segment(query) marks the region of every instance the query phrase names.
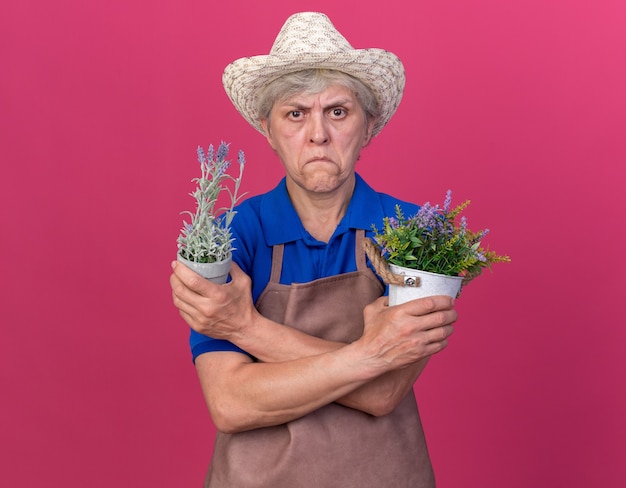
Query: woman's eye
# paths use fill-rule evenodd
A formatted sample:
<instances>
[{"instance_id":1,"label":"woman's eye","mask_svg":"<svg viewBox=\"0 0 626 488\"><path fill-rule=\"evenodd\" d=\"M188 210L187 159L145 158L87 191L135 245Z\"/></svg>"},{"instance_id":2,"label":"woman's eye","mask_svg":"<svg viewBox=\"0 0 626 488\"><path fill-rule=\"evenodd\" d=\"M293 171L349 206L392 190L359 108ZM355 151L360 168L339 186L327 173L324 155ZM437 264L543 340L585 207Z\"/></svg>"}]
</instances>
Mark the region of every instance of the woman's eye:
<instances>
[{"instance_id":1,"label":"woman's eye","mask_svg":"<svg viewBox=\"0 0 626 488\"><path fill-rule=\"evenodd\" d=\"M298 110L294 110L289 112L289 116L296 119L301 117L302 116L302 112Z\"/></svg>"},{"instance_id":2,"label":"woman's eye","mask_svg":"<svg viewBox=\"0 0 626 488\"><path fill-rule=\"evenodd\" d=\"M333 108L331 112L333 117L338 118L344 117L346 113L344 109L340 108Z\"/></svg>"}]
</instances>

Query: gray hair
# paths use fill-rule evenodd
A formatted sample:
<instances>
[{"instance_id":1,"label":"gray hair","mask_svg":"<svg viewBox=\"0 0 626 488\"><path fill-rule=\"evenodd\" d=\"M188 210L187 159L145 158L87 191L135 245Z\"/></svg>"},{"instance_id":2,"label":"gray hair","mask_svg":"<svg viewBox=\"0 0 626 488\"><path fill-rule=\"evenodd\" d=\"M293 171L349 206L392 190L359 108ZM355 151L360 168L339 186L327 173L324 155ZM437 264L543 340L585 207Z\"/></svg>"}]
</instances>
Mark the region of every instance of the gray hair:
<instances>
[{"instance_id":1,"label":"gray hair","mask_svg":"<svg viewBox=\"0 0 626 488\"><path fill-rule=\"evenodd\" d=\"M320 93L331 85L339 85L349 89L354 93L365 113L367 122L378 117L379 111L376 98L371 88L358 79L345 73L335 70L314 68L286 74L274 80L260 90L257 100L257 109L261 120L266 119L268 123L272 108L276 102L286 100L299 93L314 94Z\"/></svg>"}]
</instances>

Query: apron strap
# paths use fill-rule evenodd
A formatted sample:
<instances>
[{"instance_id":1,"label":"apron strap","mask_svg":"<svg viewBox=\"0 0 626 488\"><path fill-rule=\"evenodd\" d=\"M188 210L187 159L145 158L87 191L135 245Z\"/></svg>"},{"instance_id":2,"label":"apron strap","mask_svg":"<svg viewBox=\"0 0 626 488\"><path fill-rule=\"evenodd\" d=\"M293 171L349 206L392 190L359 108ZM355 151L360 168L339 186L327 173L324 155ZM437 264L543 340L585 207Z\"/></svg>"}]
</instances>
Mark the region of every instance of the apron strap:
<instances>
[{"instance_id":1,"label":"apron strap","mask_svg":"<svg viewBox=\"0 0 626 488\"><path fill-rule=\"evenodd\" d=\"M355 248L355 256L357 268L358 271L362 271L367 269L366 262L366 256L362 246L362 243L364 238L365 232L363 229L356 229Z\"/></svg>"},{"instance_id":2,"label":"apron strap","mask_svg":"<svg viewBox=\"0 0 626 488\"><path fill-rule=\"evenodd\" d=\"M284 244L273 245L272 258L272 264L269 282L279 284L282 271L282 267L284 250ZM366 262L366 255L363 249L362 244L364 238L365 232L363 229L357 229L355 239L355 256L357 268L357 271L362 271L367 269Z\"/></svg>"},{"instance_id":3,"label":"apron strap","mask_svg":"<svg viewBox=\"0 0 626 488\"><path fill-rule=\"evenodd\" d=\"M279 284L282 271L283 256L284 248L284 244L273 245L272 262L271 273L269 283L274 283Z\"/></svg>"}]
</instances>

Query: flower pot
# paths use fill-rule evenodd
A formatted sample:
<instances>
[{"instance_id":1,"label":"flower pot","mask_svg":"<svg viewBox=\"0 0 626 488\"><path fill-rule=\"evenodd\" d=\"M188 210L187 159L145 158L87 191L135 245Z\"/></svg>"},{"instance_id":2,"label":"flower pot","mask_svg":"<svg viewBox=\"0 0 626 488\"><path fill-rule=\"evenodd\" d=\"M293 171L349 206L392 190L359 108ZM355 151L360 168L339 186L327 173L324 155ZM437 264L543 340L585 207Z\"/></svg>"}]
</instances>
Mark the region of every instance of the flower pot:
<instances>
[{"instance_id":1,"label":"flower pot","mask_svg":"<svg viewBox=\"0 0 626 488\"><path fill-rule=\"evenodd\" d=\"M414 299L437 295L447 295L453 298L457 296L461 288L463 277L443 275L424 271L406 268L390 264L390 269L393 274L400 275L405 277L405 286L389 284L389 306L401 304ZM414 278L420 278L416 281Z\"/></svg>"},{"instance_id":2,"label":"flower pot","mask_svg":"<svg viewBox=\"0 0 626 488\"><path fill-rule=\"evenodd\" d=\"M198 274L212 282L218 284L225 284L231 267L232 260L232 256L225 260L213 263L199 263L187 260L177 253L177 260Z\"/></svg>"}]
</instances>

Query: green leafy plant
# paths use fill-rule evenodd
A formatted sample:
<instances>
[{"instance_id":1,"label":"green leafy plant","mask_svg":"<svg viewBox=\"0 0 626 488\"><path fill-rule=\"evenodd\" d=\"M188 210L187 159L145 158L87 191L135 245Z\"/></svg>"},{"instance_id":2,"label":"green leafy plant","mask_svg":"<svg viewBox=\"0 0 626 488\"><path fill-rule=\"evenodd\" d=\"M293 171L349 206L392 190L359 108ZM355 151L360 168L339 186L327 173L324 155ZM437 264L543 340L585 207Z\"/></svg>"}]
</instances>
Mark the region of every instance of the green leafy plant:
<instances>
[{"instance_id":1,"label":"green leafy plant","mask_svg":"<svg viewBox=\"0 0 626 488\"><path fill-rule=\"evenodd\" d=\"M230 145L222 141L215 154L213 145L209 145L207 153L200 145L197 150L198 158L201 168L201 177L191 180L197 184L196 190L190 194L196 201L196 207L195 214L189 211L181 212L190 216L190 222L183 221L183 227L180 232L177 242L180 256L188 260L199 263L210 263L222 261L230 257L233 249L233 239L230 227L232 220L236 213L234 207L243 195L238 195L245 164L245 157L243 151L238 152L239 174L236 178L228 173L230 162L227 158ZM216 208L221 192L227 192L230 202L228 206Z\"/></svg>"},{"instance_id":2,"label":"green leafy plant","mask_svg":"<svg viewBox=\"0 0 626 488\"><path fill-rule=\"evenodd\" d=\"M457 216L470 204L469 200L454 208L450 208L452 191L448 190L443 207L435 206L425 203L414 216L406 217L398 204L395 217L385 217L380 231L373 225L375 243L379 246L382 255L387 262L399 266L452 276L464 276L467 281L481 274L482 269L498 262L510 262L510 257L497 254L482 247L482 241L489 232L488 228L474 233L467 228L467 220L462 216L457 223Z\"/></svg>"}]
</instances>

